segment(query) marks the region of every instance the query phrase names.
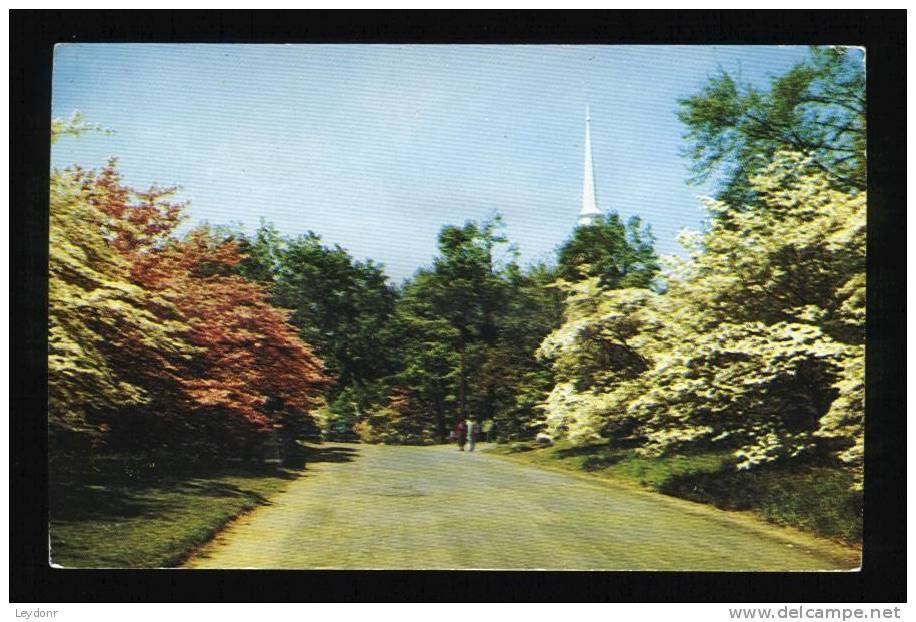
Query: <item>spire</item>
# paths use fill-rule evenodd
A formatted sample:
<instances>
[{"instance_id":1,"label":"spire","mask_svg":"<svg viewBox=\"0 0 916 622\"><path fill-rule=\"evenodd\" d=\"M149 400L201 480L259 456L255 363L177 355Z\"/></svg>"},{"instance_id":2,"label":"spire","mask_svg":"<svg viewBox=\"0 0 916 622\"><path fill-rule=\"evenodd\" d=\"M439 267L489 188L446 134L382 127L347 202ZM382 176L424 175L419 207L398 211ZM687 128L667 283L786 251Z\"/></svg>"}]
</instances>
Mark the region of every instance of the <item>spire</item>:
<instances>
[{"instance_id":1,"label":"spire","mask_svg":"<svg viewBox=\"0 0 916 622\"><path fill-rule=\"evenodd\" d=\"M595 190L592 150L590 134L590 106L586 107L586 127L583 184L582 205L578 218L578 225L589 225L593 223L596 216L603 214L597 205Z\"/></svg>"}]
</instances>

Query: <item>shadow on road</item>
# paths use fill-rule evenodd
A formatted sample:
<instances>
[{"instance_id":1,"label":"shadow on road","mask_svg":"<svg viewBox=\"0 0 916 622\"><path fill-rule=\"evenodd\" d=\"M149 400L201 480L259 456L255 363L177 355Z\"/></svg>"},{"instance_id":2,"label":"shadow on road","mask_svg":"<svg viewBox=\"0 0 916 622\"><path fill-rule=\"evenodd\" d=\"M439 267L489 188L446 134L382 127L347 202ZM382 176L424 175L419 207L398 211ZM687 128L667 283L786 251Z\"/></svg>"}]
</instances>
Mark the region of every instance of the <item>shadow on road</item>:
<instances>
[{"instance_id":1,"label":"shadow on road","mask_svg":"<svg viewBox=\"0 0 916 622\"><path fill-rule=\"evenodd\" d=\"M359 450L351 447L337 446L310 446L306 453L306 466L310 463L328 462L333 463L341 463L353 461L359 454Z\"/></svg>"}]
</instances>

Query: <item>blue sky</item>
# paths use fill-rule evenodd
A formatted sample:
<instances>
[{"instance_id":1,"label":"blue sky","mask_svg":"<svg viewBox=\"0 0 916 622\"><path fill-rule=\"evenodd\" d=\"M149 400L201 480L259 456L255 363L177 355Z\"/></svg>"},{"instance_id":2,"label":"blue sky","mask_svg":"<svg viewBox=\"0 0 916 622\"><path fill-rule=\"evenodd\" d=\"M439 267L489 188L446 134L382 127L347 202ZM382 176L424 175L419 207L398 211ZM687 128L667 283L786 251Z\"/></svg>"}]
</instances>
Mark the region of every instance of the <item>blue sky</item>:
<instances>
[{"instance_id":1,"label":"blue sky","mask_svg":"<svg viewBox=\"0 0 916 622\"><path fill-rule=\"evenodd\" d=\"M637 46L211 45L66 44L55 48L52 116L67 117L74 109L117 133L61 140L53 148L52 165L100 166L109 155L117 155L127 183L142 187L153 183L181 185L180 197L190 202L188 223L239 224L252 231L263 216L288 235L315 231L329 244L338 243L358 258L379 260L396 282L432 260L440 227L501 213L524 263L550 258L574 227L581 200L585 106L590 103L598 204L601 209L641 217L654 229L660 254L678 252L677 235L684 227L699 228L705 215L698 198L705 190L688 185L687 160L682 156L684 127L676 120L677 99L694 94L721 67L761 86L808 54L803 47L749 46Z\"/></svg>"}]
</instances>

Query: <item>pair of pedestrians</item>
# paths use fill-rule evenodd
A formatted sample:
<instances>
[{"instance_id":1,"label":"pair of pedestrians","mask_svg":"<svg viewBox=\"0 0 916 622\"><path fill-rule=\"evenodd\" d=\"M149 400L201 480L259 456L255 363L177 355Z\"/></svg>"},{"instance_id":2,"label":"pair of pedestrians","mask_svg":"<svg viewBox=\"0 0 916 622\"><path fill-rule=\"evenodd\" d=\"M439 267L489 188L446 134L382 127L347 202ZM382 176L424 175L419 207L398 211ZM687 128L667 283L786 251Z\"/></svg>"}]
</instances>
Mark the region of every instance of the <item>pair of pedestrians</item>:
<instances>
[{"instance_id":1,"label":"pair of pedestrians","mask_svg":"<svg viewBox=\"0 0 916 622\"><path fill-rule=\"evenodd\" d=\"M459 421L457 425L454 433L457 440L460 451L464 451L466 444L468 451L474 451L476 438L480 430L479 424L474 419L468 419L465 421Z\"/></svg>"}]
</instances>

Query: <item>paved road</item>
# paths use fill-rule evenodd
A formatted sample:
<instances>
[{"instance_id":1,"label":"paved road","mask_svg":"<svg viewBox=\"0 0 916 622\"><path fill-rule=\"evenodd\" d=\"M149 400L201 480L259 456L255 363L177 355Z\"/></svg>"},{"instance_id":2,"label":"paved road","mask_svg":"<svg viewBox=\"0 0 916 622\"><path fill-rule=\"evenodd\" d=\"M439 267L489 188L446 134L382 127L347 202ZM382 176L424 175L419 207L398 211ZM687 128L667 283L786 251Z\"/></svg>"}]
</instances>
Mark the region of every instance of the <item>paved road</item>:
<instances>
[{"instance_id":1,"label":"paved road","mask_svg":"<svg viewBox=\"0 0 916 622\"><path fill-rule=\"evenodd\" d=\"M463 453L452 447L394 447L339 444L325 447L319 462L310 463L306 473L271 503L236 521L188 562L188 567L233 568L491 569L815 570L857 568L858 554L833 543L698 504L607 483L588 476L543 469L479 452Z\"/></svg>"}]
</instances>

